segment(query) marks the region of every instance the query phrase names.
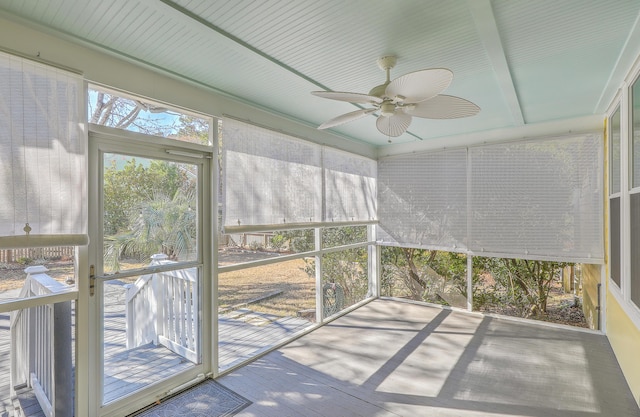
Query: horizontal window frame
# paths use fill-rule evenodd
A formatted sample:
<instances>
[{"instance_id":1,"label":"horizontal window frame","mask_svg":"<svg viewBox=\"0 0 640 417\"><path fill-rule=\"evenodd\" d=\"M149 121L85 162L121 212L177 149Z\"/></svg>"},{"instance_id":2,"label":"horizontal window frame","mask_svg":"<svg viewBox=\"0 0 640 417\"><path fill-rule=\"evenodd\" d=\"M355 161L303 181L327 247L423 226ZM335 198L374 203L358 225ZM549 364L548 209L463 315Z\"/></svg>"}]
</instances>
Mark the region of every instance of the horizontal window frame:
<instances>
[{"instance_id":1,"label":"horizontal window frame","mask_svg":"<svg viewBox=\"0 0 640 417\"><path fill-rule=\"evenodd\" d=\"M379 243L371 239L366 241L325 248L316 249L309 251L277 256L270 258L239 263L231 265L217 265L217 270L219 274L272 264L303 258L321 256L325 254L343 251L356 248L368 247ZM305 223L304 227L280 228L275 229L271 228L267 230L258 230L262 232L269 232L290 230L315 229L314 233L321 233L322 227L336 227L338 223L329 223L328 225L315 227ZM339 226L365 226L378 223L377 222L345 222ZM249 231L243 231L243 233L249 233ZM226 231L225 234L231 234Z\"/></svg>"},{"instance_id":2,"label":"horizontal window frame","mask_svg":"<svg viewBox=\"0 0 640 417\"><path fill-rule=\"evenodd\" d=\"M192 268L203 268L203 263L198 261L188 261L186 262L179 262L156 265L152 265L140 268L130 269L123 271L102 274L94 277L97 280L106 281L124 278L128 278L136 276L153 274L173 271Z\"/></svg>"},{"instance_id":3,"label":"horizontal window frame","mask_svg":"<svg viewBox=\"0 0 640 417\"><path fill-rule=\"evenodd\" d=\"M298 253L253 261L244 262L232 265L218 266L218 273L224 273L277 263L303 258L321 256L326 254L364 247L377 244L375 241L368 241L317 250Z\"/></svg>"},{"instance_id":4,"label":"horizontal window frame","mask_svg":"<svg viewBox=\"0 0 640 417\"><path fill-rule=\"evenodd\" d=\"M287 223L271 225L247 226L227 226L222 228L222 233L227 234L250 233L265 232L282 231L306 229L343 227L354 226L378 225L378 220L368 220L370 221L346 222L324 222L302 223Z\"/></svg>"}]
</instances>

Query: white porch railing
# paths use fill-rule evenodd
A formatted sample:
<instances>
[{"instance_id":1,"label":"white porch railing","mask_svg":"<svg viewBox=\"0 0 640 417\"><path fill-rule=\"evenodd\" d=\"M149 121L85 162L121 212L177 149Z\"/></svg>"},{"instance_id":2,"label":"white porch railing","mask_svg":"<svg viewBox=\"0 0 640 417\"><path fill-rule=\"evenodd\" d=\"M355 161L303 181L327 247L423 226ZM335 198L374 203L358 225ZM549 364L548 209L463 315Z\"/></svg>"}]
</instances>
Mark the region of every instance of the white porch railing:
<instances>
[{"instance_id":1,"label":"white porch railing","mask_svg":"<svg viewBox=\"0 0 640 417\"><path fill-rule=\"evenodd\" d=\"M136 282L127 288L126 301L126 316L127 348L131 349L149 343L160 344L191 361L197 363L199 359L199 343L197 335L199 307L198 276L197 267L156 273L141 276ZM152 255L151 265L164 265L172 263L165 254Z\"/></svg>"},{"instance_id":2,"label":"white porch railing","mask_svg":"<svg viewBox=\"0 0 640 417\"><path fill-rule=\"evenodd\" d=\"M32 388L45 416L50 417L73 417L71 330L71 301L58 303L42 305L12 312L10 321L11 341L11 385L11 396L15 398L16 390L26 387ZM47 269L41 265L25 268L27 276L19 298L52 294L66 291L70 288L56 281L45 273Z\"/></svg>"}]
</instances>

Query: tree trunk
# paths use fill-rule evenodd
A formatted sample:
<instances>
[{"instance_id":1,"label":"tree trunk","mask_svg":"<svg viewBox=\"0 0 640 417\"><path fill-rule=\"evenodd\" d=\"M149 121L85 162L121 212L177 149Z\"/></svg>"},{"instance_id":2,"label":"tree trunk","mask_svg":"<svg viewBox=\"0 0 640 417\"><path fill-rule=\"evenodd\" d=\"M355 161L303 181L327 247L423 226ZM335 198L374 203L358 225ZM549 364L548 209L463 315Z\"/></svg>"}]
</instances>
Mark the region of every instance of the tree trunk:
<instances>
[{"instance_id":1,"label":"tree trunk","mask_svg":"<svg viewBox=\"0 0 640 417\"><path fill-rule=\"evenodd\" d=\"M414 298L421 299L422 295L426 289L427 285L425 281L421 278L417 268L414 261L415 250L410 248L402 248L402 252L404 256L407 263L409 269L408 273L410 280L413 285L410 286L414 294ZM415 285L419 287L420 294L418 294L416 290Z\"/></svg>"}]
</instances>

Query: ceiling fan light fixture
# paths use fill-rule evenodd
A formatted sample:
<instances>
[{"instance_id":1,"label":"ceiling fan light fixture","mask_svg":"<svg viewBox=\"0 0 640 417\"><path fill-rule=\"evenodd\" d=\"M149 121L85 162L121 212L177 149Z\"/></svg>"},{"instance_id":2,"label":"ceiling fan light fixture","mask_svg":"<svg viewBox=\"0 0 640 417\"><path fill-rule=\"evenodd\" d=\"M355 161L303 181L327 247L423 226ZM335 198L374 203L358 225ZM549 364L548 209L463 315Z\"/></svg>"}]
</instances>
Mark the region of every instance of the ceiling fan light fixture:
<instances>
[{"instance_id":1,"label":"ceiling fan light fixture","mask_svg":"<svg viewBox=\"0 0 640 417\"><path fill-rule=\"evenodd\" d=\"M381 114L384 116L388 117L392 116L396 113L396 109L395 105L391 102L383 102L380 107Z\"/></svg>"}]
</instances>

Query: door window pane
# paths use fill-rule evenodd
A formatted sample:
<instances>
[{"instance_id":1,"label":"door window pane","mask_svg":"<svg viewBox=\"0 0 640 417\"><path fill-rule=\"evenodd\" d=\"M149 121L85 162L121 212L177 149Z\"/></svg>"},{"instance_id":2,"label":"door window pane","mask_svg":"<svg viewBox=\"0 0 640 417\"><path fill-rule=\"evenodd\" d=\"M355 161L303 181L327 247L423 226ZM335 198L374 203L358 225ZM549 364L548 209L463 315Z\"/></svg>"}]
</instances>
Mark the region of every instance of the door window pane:
<instances>
[{"instance_id":1,"label":"door window pane","mask_svg":"<svg viewBox=\"0 0 640 417\"><path fill-rule=\"evenodd\" d=\"M190 368L200 362L200 327L198 322L200 301L199 280L199 272L197 267L107 281L103 282L103 298L104 384L103 403L108 403L130 394L149 385L171 377Z\"/></svg>"},{"instance_id":2,"label":"door window pane","mask_svg":"<svg viewBox=\"0 0 640 417\"><path fill-rule=\"evenodd\" d=\"M118 154L106 153L104 157L103 187L104 229L104 272L113 272L142 267L148 265L153 254L162 253L167 255L170 261L190 261L198 259L197 246L197 183L198 169L196 165L162 160L136 157Z\"/></svg>"}]
</instances>

